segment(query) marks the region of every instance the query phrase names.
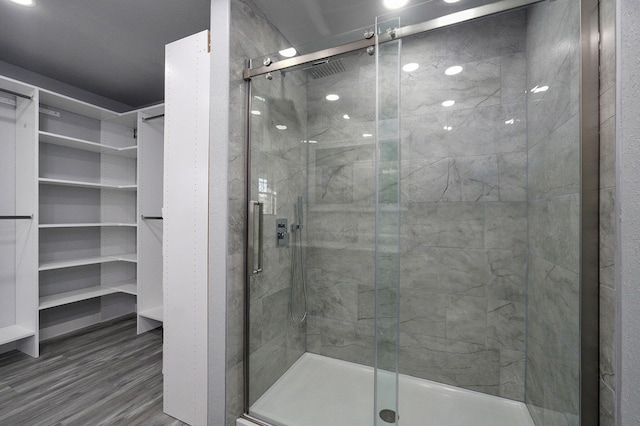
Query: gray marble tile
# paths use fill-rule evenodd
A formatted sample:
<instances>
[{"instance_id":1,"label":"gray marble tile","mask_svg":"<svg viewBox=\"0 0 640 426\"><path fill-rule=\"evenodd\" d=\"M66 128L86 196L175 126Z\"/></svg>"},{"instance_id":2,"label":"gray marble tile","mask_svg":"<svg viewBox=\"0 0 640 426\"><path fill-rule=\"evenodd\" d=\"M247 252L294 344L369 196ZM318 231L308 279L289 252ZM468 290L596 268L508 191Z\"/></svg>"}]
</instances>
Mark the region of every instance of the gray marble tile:
<instances>
[{"instance_id":1,"label":"gray marble tile","mask_svg":"<svg viewBox=\"0 0 640 426\"><path fill-rule=\"evenodd\" d=\"M549 137L530 149L529 154L530 192L529 199L538 199L570 194L578 192L580 179L580 170L579 117L574 116L550 134Z\"/></svg>"},{"instance_id":2,"label":"gray marble tile","mask_svg":"<svg viewBox=\"0 0 640 426\"><path fill-rule=\"evenodd\" d=\"M475 203L446 203L442 204L414 203L408 205L406 211L402 215L401 237L404 247L424 245L428 246L481 248L483 244L483 233L484 211L483 206Z\"/></svg>"},{"instance_id":3,"label":"gray marble tile","mask_svg":"<svg viewBox=\"0 0 640 426\"><path fill-rule=\"evenodd\" d=\"M487 286L492 277L485 250L447 249L434 249L434 255L436 256L438 264L438 291L449 294L464 296L486 296ZM486 315L486 303L484 309Z\"/></svg>"},{"instance_id":4,"label":"gray marble tile","mask_svg":"<svg viewBox=\"0 0 640 426\"><path fill-rule=\"evenodd\" d=\"M525 377L525 355L522 351L500 350L500 396L506 398L518 401L524 401Z\"/></svg>"},{"instance_id":5,"label":"gray marble tile","mask_svg":"<svg viewBox=\"0 0 640 426\"><path fill-rule=\"evenodd\" d=\"M374 325L375 317L375 289L374 285L358 285L357 314L357 320L359 324Z\"/></svg>"},{"instance_id":6,"label":"gray marble tile","mask_svg":"<svg viewBox=\"0 0 640 426\"><path fill-rule=\"evenodd\" d=\"M493 57L481 61L460 63L463 68L462 72L454 76L449 76L445 74L443 69L419 69L408 77L403 78L401 86L401 109L403 117L420 116L427 114L448 112L463 109L495 105L500 103L501 82L500 77L500 57ZM455 105L445 108L441 103L448 100L455 100Z\"/></svg>"},{"instance_id":7,"label":"gray marble tile","mask_svg":"<svg viewBox=\"0 0 640 426\"><path fill-rule=\"evenodd\" d=\"M403 251L400 257L400 285L401 289L419 289L425 291L438 291L440 288L440 274L441 256L437 253L438 249L430 248L417 248L409 250Z\"/></svg>"},{"instance_id":8,"label":"gray marble tile","mask_svg":"<svg viewBox=\"0 0 640 426\"><path fill-rule=\"evenodd\" d=\"M525 201L527 198L527 152L512 152L498 155L498 167L499 201Z\"/></svg>"},{"instance_id":9,"label":"gray marble tile","mask_svg":"<svg viewBox=\"0 0 640 426\"><path fill-rule=\"evenodd\" d=\"M492 249L507 249L517 251L521 251L526 247L527 219L526 202L511 202L509 203L487 203L485 206L485 247Z\"/></svg>"},{"instance_id":10,"label":"gray marble tile","mask_svg":"<svg viewBox=\"0 0 640 426\"><path fill-rule=\"evenodd\" d=\"M604 382L600 381L599 384L599 407L600 409L599 426L615 426L615 394Z\"/></svg>"},{"instance_id":11,"label":"gray marble tile","mask_svg":"<svg viewBox=\"0 0 640 426\"><path fill-rule=\"evenodd\" d=\"M374 329L370 326L349 323L311 316L309 324L310 343L308 351L335 358L360 364L372 366L374 361L375 347Z\"/></svg>"},{"instance_id":12,"label":"gray marble tile","mask_svg":"<svg viewBox=\"0 0 640 426\"><path fill-rule=\"evenodd\" d=\"M471 201L475 202L484 201L498 201L499 197L498 168L498 157L492 156L460 157L453 160L453 168L459 177L461 201Z\"/></svg>"},{"instance_id":13,"label":"gray marble tile","mask_svg":"<svg viewBox=\"0 0 640 426\"><path fill-rule=\"evenodd\" d=\"M329 248L311 247L307 250L308 268L307 273L310 286L322 282L343 282L370 285L374 284L374 256L373 247L367 249L335 248Z\"/></svg>"},{"instance_id":14,"label":"gray marble tile","mask_svg":"<svg viewBox=\"0 0 640 426\"><path fill-rule=\"evenodd\" d=\"M526 56L524 52L520 52L507 55L501 57L501 103L505 104L517 102L522 102L526 100Z\"/></svg>"},{"instance_id":15,"label":"gray marble tile","mask_svg":"<svg viewBox=\"0 0 640 426\"><path fill-rule=\"evenodd\" d=\"M579 348L579 281L578 274L536 257L531 257L529 267L530 282L529 287L529 306L544 316L545 320L569 347Z\"/></svg>"},{"instance_id":16,"label":"gray marble tile","mask_svg":"<svg viewBox=\"0 0 640 426\"><path fill-rule=\"evenodd\" d=\"M449 355L445 364L447 369L447 374L455 380L456 385L464 388L478 391L493 395L499 395L500 373L500 356L499 351L487 348L482 345L477 345L469 343L453 341L449 343L447 349ZM470 364L474 366L473 370L469 371Z\"/></svg>"},{"instance_id":17,"label":"gray marble tile","mask_svg":"<svg viewBox=\"0 0 640 426\"><path fill-rule=\"evenodd\" d=\"M615 86L610 88L604 92L600 96L600 124L605 122L614 117L616 112L615 108L616 100L616 92Z\"/></svg>"},{"instance_id":18,"label":"gray marble tile","mask_svg":"<svg viewBox=\"0 0 640 426\"><path fill-rule=\"evenodd\" d=\"M579 195L569 195L546 200L529 202L529 248L532 254L554 262L566 269L576 272L578 271L579 243Z\"/></svg>"},{"instance_id":19,"label":"gray marble tile","mask_svg":"<svg viewBox=\"0 0 640 426\"><path fill-rule=\"evenodd\" d=\"M244 399L244 383L243 362L239 362L232 366L227 368L226 373L226 383L225 385L227 406L226 404L227 418L227 426L235 426L235 421L244 411L243 403Z\"/></svg>"},{"instance_id":20,"label":"gray marble tile","mask_svg":"<svg viewBox=\"0 0 640 426\"><path fill-rule=\"evenodd\" d=\"M312 246L321 246L325 243L339 244L351 247L371 247L375 242L375 214L374 210L366 211L355 210L341 205L330 205L326 208L320 209L313 204L307 213L306 224L306 228L308 240L308 244Z\"/></svg>"},{"instance_id":21,"label":"gray marble tile","mask_svg":"<svg viewBox=\"0 0 640 426\"><path fill-rule=\"evenodd\" d=\"M447 46L451 60L455 58L459 61L465 61L502 56L525 51L526 43L526 35L524 29L526 28L527 16L524 10L505 14L457 25L448 29Z\"/></svg>"},{"instance_id":22,"label":"gray marble tile","mask_svg":"<svg viewBox=\"0 0 640 426\"><path fill-rule=\"evenodd\" d=\"M513 302L501 300L489 299L487 310L487 318L486 343L488 347L492 347L517 351L525 351L525 305L522 303Z\"/></svg>"},{"instance_id":23,"label":"gray marble tile","mask_svg":"<svg viewBox=\"0 0 640 426\"><path fill-rule=\"evenodd\" d=\"M400 337L400 373L406 374L439 382L496 395L499 391L500 373L500 363L498 350L487 349L482 345L470 343L451 341L447 339L421 335L414 335L401 332ZM470 370L470 365L478 366Z\"/></svg>"},{"instance_id":24,"label":"gray marble tile","mask_svg":"<svg viewBox=\"0 0 640 426\"><path fill-rule=\"evenodd\" d=\"M449 158L434 158L432 159L422 159L414 161L404 161L401 167L401 202L426 202L449 201L460 201L460 179L454 162Z\"/></svg>"},{"instance_id":25,"label":"gray marble tile","mask_svg":"<svg viewBox=\"0 0 640 426\"><path fill-rule=\"evenodd\" d=\"M615 124L615 117L612 117L601 124L600 129L600 189L615 187L615 145L616 141Z\"/></svg>"},{"instance_id":26,"label":"gray marble tile","mask_svg":"<svg viewBox=\"0 0 640 426\"><path fill-rule=\"evenodd\" d=\"M615 388L615 368L616 364L615 355L616 350L615 345L615 327L616 305L616 296L615 291L607 287L600 285L600 319L599 323L600 337L600 343L599 347L600 353L600 378L610 388Z\"/></svg>"},{"instance_id":27,"label":"gray marble tile","mask_svg":"<svg viewBox=\"0 0 640 426\"><path fill-rule=\"evenodd\" d=\"M250 377L251 383L249 399L251 404L255 402L289 367L287 364L286 347L283 343L283 339L277 338L262 346L250 355Z\"/></svg>"},{"instance_id":28,"label":"gray marble tile","mask_svg":"<svg viewBox=\"0 0 640 426\"><path fill-rule=\"evenodd\" d=\"M272 340L278 338L285 342L286 334L290 322L289 307L290 289L284 289L273 294L266 296L261 300L262 304L262 312L260 325L262 344L266 344Z\"/></svg>"},{"instance_id":29,"label":"gray marble tile","mask_svg":"<svg viewBox=\"0 0 640 426\"><path fill-rule=\"evenodd\" d=\"M611 288L615 288L614 266L615 258L615 214L614 205L615 189L606 189L599 192L600 197L599 234L599 243L600 247L599 252L599 274L600 284Z\"/></svg>"},{"instance_id":30,"label":"gray marble tile","mask_svg":"<svg viewBox=\"0 0 640 426\"><path fill-rule=\"evenodd\" d=\"M449 66L454 64L450 63L448 59L448 52L446 42L448 35L446 29L442 29L416 35L409 38L403 39L402 52L402 65L409 63L418 63L420 66L419 70L426 70L439 69L443 71ZM403 78L405 78L412 73L403 74Z\"/></svg>"},{"instance_id":31,"label":"gray marble tile","mask_svg":"<svg viewBox=\"0 0 640 426\"><path fill-rule=\"evenodd\" d=\"M358 309L357 303L358 299L358 285L346 282L318 281L315 280L308 285L308 304L309 314L321 317L353 322L357 321Z\"/></svg>"},{"instance_id":32,"label":"gray marble tile","mask_svg":"<svg viewBox=\"0 0 640 426\"><path fill-rule=\"evenodd\" d=\"M487 299L484 297L476 297L447 295L446 322L446 339L465 342L476 343L484 345L486 341L487 315Z\"/></svg>"},{"instance_id":33,"label":"gray marble tile","mask_svg":"<svg viewBox=\"0 0 640 426\"><path fill-rule=\"evenodd\" d=\"M615 33L616 27L615 22L616 6L616 2L611 0L601 0L599 4L600 56L600 87L601 93L615 86L616 46L616 38Z\"/></svg>"},{"instance_id":34,"label":"gray marble tile","mask_svg":"<svg viewBox=\"0 0 640 426\"><path fill-rule=\"evenodd\" d=\"M448 350L449 342L445 339L422 335L413 335L401 332L400 336L399 367L400 373L444 383L452 384L453 379L450 374L447 374L447 362L451 352Z\"/></svg>"},{"instance_id":35,"label":"gray marble tile","mask_svg":"<svg viewBox=\"0 0 640 426\"><path fill-rule=\"evenodd\" d=\"M526 298L526 253L523 251L501 250L489 250L487 254L491 275L490 281L487 286L487 294L489 298L496 299L507 300L520 303L524 303Z\"/></svg>"},{"instance_id":36,"label":"gray marble tile","mask_svg":"<svg viewBox=\"0 0 640 426\"><path fill-rule=\"evenodd\" d=\"M526 132L526 111L524 102L511 104L480 107L404 118L401 123L402 149L402 160L409 159L487 155L525 150L527 145ZM445 127L452 127L446 131Z\"/></svg>"},{"instance_id":37,"label":"gray marble tile","mask_svg":"<svg viewBox=\"0 0 640 426\"><path fill-rule=\"evenodd\" d=\"M535 5L527 10L527 53L529 94L528 98L529 142L532 146L544 139L557 128L579 112L580 99L579 92L579 76L580 12L578 3L564 2L551 5ZM531 90L535 87L549 86L549 90L535 93Z\"/></svg>"},{"instance_id":38,"label":"gray marble tile","mask_svg":"<svg viewBox=\"0 0 640 426\"><path fill-rule=\"evenodd\" d=\"M403 289L400 294L400 331L410 334L419 334L437 337L446 337L445 328L445 324L447 308L447 297L445 294L409 289Z\"/></svg>"}]
</instances>

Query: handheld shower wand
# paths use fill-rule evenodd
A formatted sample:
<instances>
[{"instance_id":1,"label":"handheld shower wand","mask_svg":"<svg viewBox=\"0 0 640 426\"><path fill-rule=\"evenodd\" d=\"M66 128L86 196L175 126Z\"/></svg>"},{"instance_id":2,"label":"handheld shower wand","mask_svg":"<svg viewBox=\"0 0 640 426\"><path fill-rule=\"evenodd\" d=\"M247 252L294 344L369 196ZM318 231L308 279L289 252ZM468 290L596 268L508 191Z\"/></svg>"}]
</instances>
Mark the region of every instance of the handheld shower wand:
<instances>
[{"instance_id":1,"label":"handheld shower wand","mask_svg":"<svg viewBox=\"0 0 640 426\"><path fill-rule=\"evenodd\" d=\"M306 319L307 313L307 304L306 271L305 256L302 238L302 230L304 226L303 215L303 197L298 197L297 202L297 223L291 224L291 231L293 235L293 243L291 258L291 282L290 303L291 319L296 324L301 324ZM302 288L302 292L304 311L300 319L296 317L296 301L295 292L296 286L299 282Z\"/></svg>"}]
</instances>

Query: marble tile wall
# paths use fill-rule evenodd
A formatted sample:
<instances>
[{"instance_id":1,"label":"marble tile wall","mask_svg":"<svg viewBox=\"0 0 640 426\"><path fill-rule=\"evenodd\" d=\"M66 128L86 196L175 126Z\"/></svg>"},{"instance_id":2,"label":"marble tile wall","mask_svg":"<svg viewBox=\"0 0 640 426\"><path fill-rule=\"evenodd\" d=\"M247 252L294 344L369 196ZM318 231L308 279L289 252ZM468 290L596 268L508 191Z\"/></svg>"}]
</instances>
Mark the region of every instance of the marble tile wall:
<instances>
[{"instance_id":1,"label":"marble tile wall","mask_svg":"<svg viewBox=\"0 0 640 426\"><path fill-rule=\"evenodd\" d=\"M616 403L615 382L615 312L616 300L614 270L615 232L614 205L615 193L615 146L616 142L615 119L615 60L616 56L615 39L615 0L600 0L600 39L601 43L600 58L601 65L600 72L600 211L600 364L600 426L612 426L616 423L614 415Z\"/></svg>"},{"instance_id":2,"label":"marble tile wall","mask_svg":"<svg viewBox=\"0 0 640 426\"><path fill-rule=\"evenodd\" d=\"M362 51L349 53L333 60L344 66L344 72L317 79L308 78L309 117L309 166L308 245L307 258L309 293L308 340L308 351L361 364L374 365L375 341L373 325L374 312L375 236L375 77L375 58ZM332 102L325 99L328 94L337 94L341 99Z\"/></svg>"},{"instance_id":3,"label":"marble tile wall","mask_svg":"<svg viewBox=\"0 0 640 426\"><path fill-rule=\"evenodd\" d=\"M401 214L400 369L404 373L518 400L524 399L526 212L526 115L525 12L519 11L403 40L402 63L419 62L419 70L402 74L401 101ZM354 53L342 58L346 72L309 82L310 139L316 140L310 155L309 256L310 311L307 350L371 366L375 348L373 325L374 293L375 172L373 136L375 128L375 65L367 53ZM462 65L463 73L449 77L443 72L452 65ZM329 93L339 94L341 100L331 103L324 98ZM440 104L449 98L457 102L447 109Z\"/></svg>"},{"instance_id":4,"label":"marble tile wall","mask_svg":"<svg viewBox=\"0 0 640 426\"><path fill-rule=\"evenodd\" d=\"M265 234L265 272L251 282L251 366L250 375L251 385L250 400L255 401L305 350L306 326L293 326L289 316L290 250L275 247L275 217L293 220L293 204L303 189L301 140L306 117L299 114L305 111L305 89L298 80L277 74L272 81L256 79L253 89L258 98L253 99L252 110L260 111L261 115L252 115L252 138L256 141L253 156L252 197L258 199L258 178L262 178L266 188L262 196L273 204L264 218ZM227 425L235 425L235 420L243 411L243 363L244 283L245 221L246 155L245 144L246 90L242 75L246 60L288 47L288 43L249 0L232 0L231 5L231 60L229 160L229 236L227 290ZM276 124L287 125L286 132L276 129Z\"/></svg>"},{"instance_id":5,"label":"marble tile wall","mask_svg":"<svg viewBox=\"0 0 640 426\"><path fill-rule=\"evenodd\" d=\"M580 359L579 297L580 175L579 71L580 63L580 5L578 1L540 3L529 8L527 29L528 125L527 139L529 179L528 192L529 226L528 241L528 273L526 402L536 425L579 425ZM540 91L536 87L549 89Z\"/></svg>"}]
</instances>

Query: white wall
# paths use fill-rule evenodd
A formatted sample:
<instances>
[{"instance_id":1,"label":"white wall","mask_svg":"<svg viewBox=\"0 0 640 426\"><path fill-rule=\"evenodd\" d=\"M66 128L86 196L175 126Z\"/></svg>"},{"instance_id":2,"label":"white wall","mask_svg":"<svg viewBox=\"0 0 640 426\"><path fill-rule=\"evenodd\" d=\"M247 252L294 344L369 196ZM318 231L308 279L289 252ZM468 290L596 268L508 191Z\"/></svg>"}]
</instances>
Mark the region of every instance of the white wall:
<instances>
[{"instance_id":1,"label":"white wall","mask_svg":"<svg viewBox=\"0 0 640 426\"><path fill-rule=\"evenodd\" d=\"M636 426L640 424L640 343L640 247L640 119L640 24L640 2L636 0L619 0L617 4L617 112L617 165L616 186L618 190L616 197L617 246L616 251L617 327L617 390L619 403L616 422L618 426Z\"/></svg>"}]
</instances>

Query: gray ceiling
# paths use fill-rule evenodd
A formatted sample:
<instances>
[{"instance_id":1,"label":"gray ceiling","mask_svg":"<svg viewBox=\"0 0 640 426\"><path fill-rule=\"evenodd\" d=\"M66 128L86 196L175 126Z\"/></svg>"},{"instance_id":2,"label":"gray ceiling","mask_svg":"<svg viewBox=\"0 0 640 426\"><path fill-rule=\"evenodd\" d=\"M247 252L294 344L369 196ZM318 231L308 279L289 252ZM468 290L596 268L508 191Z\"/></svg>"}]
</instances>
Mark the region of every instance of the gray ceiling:
<instances>
[{"instance_id":1,"label":"gray ceiling","mask_svg":"<svg viewBox=\"0 0 640 426\"><path fill-rule=\"evenodd\" d=\"M5 0L0 0L0 60L69 84L116 101L135 107L156 103L163 100L164 72L164 46L168 43L208 28L210 20L210 0L36 0L38 6L31 8L22 7Z\"/></svg>"},{"instance_id":2,"label":"gray ceiling","mask_svg":"<svg viewBox=\"0 0 640 426\"><path fill-rule=\"evenodd\" d=\"M210 0L36 0L37 7L25 8L5 0L0 0L0 60L133 107L139 107L163 101L164 61L164 45L208 28L210 19ZM301 54L336 45L362 37L362 28L372 28L376 16L389 12L382 5L382 0L254 0L255 3ZM450 5L441 0L429 0L420 6L409 10L403 15L403 26L412 21L430 19L478 4L489 3L496 0L464 0Z\"/></svg>"}]
</instances>

